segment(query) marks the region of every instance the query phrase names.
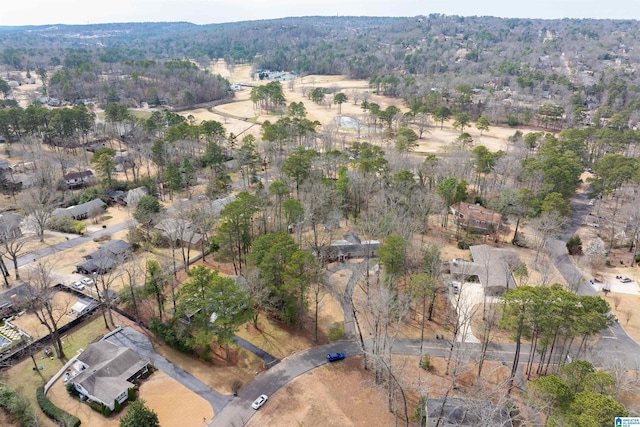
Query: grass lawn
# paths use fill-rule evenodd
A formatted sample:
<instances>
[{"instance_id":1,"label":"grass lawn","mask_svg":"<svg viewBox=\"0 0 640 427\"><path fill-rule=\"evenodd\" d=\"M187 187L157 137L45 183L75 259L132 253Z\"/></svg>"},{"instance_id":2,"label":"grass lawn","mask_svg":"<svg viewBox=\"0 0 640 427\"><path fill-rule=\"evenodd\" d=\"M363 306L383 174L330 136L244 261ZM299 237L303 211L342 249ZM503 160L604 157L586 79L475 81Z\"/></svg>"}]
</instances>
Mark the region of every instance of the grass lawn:
<instances>
[{"instance_id":1,"label":"grass lawn","mask_svg":"<svg viewBox=\"0 0 640 427\"><path fill-rule=\"evenodd\" d=\"M44 369L33 371L33 360L29 357L25 358L0 374L1 380L8 384L29 400L38 414L43 426L52 426L56 425L41 412L36 400L36 389L46 383L64 365L65 361L55 358L51 359L44 356L44 350L40 349L34 354L37 364ZM86 346L109 331L105 329L102 317L98 313L91 321L63 336L63 349L66 356L70 358L77 354L78 350Z\"/></svg>"},{"instance_id":2,"label":"grass lawn","mask_svg":"<svg viewBox=\"0 0 640 427\"><path fill-rule=\"evenodd\" d=\"M237 335L241 337L274 356L281 359L293 353L307 349L315 345L312 340L304 336L301 336L281 328L281 326L276 324L271 320L262 315L258 320L259 330L253 329L253 325L247 324L238 331Z\"/></svg>"}]
</instances>

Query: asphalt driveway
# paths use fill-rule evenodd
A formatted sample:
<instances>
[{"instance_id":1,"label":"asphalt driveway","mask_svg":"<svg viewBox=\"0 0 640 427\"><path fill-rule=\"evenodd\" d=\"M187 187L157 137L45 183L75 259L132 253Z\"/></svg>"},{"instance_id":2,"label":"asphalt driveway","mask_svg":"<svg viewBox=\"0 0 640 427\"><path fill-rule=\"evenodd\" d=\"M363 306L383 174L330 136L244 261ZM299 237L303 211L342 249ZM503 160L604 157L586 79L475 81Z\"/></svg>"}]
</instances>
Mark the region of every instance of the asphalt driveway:
<instances>
[{"instance_id":1,"label":"asphalt driveway","mask_svg":"<svg viewBox=\"0 0 640 427\"><path fill-rule=\"evenodd\" d=\"M214 416L218 415L222 410L233 398L231 395L224 395L214 390L190 374L174 364L170 362L160 355L156 353L151 342L147 336L131 328L126 327L106 339L108 341L118 345L130 348L141 356L152 359L156 368L160 370L209 402L214 411Z\"/></svg>"}]
</instances>

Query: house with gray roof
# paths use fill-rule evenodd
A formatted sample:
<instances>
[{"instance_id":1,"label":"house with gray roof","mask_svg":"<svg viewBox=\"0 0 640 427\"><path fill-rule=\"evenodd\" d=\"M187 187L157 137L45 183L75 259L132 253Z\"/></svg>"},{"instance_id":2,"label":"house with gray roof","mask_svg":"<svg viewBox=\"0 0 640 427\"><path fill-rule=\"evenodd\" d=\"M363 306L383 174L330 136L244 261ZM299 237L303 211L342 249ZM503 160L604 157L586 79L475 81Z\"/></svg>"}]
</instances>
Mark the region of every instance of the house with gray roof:
<instances>
[{"instance_id":1,"label":"house with gray roof","mask_svg":"<svg viewBox=\"0 0 640 427\"><path fill-rule=\"evenodd\" d=\"M126 242L122 240L111 240L100 246L96 251L84 256L85 260L76 266L78 272L85 274L92 274L94 273L103 274L127 260L131 255L131 246Z\"/></svg>"},{"instance_id":2,"label":"house with gray roof","mask_svg":"<svg viewBox=\"0 0 640 427\"><path fill-rule=\"evenodd\" d=\"M82 397L108 406L113 412L115 408L115 402L124 403L128 398L128 390L135 386L134 382L148 372L150 363L148 359L143 358L129 348L118 346L108 341L101 341L91 344L79 355L71 367L72 371L69 380Z\"/></svg>"},{"instance_id":3,"label":"house with gray roof","mask_svg":"<svg viewBox=\"0 0 640 427\"><path fill-rule=\"evenodd\" d=\"M321 246L320 251L319 258L324 262L344 261L353 258L360 258L373 257L377 256L376 252L380 246L379 240L361 240L354 232L346 232L343 239L331 241L329 245Z\"/></svg>"},{"instance_id":4,"label":"house with gray roof","mask_svg":"<svg viewBox=\"0 0 640 427\"><path fill-rule=\"evenodd\" d=\"M202 234L198 232L197 227L191 222L183 219L175 218L165 218L158 223L154 228L160 232L163 238L172 242L176 246L197 246L201 244L204 238Z\"/></svg>"},{"instance_id":5,"label":"house with gray roof","mask_svg":"<svg viewBox=\"0 0 640 427\"><path fill-rule=\"evenodd\" d=\"M65 182L69 188L75 188L80 187L87 184L92 184L95 180L95 176L91 170L83 170L85 171L73 172L69 173L63 176Z\"/></svg>"},{"instance_id":6,"label":"house with gray roof","mask_svg":"<svg viewBox=\"0 0 640 427\"><path fill-rule=\"evenodd\" d=\"M512 271L520 264L520 259L516 251L506 248L497 248L484 244L482 245L476 245L469 247L472 257L472 261L461 259L456 259L449 261L448 265L450 274L454 280L463 282L468 281L476 281L481 283L487 295L500 295L508 290L516 287L517 285Z\"/></svg>"},{"instance_id":7,"label":"house with gray roof","mask_svg":"<svg viewBox=\"0 0 640 427\"><path fill-rule=\"evenodd\" d=\"M100 199L95 199L88 202L78 205L71 206L66 208L57 208L51 213L52 217L63 217L65 216L73 218L75 220L81 220L96 216L104 212L105 208L104 202Z\"/></svg>"},{"instance_id":8,"label":"house with gray roof","mask_svg":"<svg viewBox=\"0 0 640 427\"><path fill-rule=\"evenodd\" d=\"M8 316L16 312L23 310L26 303L33 295L33 289L28 283L23 283L19 285L13 286L0 294L0 319Z\"/></svg>"}]
</instances>

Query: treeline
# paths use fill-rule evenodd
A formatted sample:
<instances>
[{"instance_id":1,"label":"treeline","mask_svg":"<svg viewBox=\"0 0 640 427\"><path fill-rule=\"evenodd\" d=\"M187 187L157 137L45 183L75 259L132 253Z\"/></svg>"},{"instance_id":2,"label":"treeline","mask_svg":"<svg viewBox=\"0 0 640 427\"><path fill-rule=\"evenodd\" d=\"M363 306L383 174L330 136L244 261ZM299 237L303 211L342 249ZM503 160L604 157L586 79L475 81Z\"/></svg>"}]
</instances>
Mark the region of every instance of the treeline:
<instances>
[{"instance_id":1,"label":"treeline","mask_svg":"<svg viewBox=\"0 0 640 427\"><path fill-rule=\"evenodd\" d=\"M69 64L72 65L53 72L48 79L47 91L50 96L68 101L96 100L99 104L114 103L123 103L129 106L138 107L144 102L152 106L167 105L174 107L182 107L221 99L229 95L229 82L218 75L213 75L187 60L182 61L126 60L119 64L104 68L89 53L85 52Z\"/></svg>"},{"instance_id":2,"label":"treeline","mask_svg":"<svg viewBox=\"0 0 640 427\"><path fill-rule=\"evenodd\" d=\"M201 26L180 23L131 24L127 37L123 37L123 24L110 26L63 27L27 32L17 29L0 33L0 62L14 69L25 70L43 67L50 75L57 74L51 93L65 99L96 97L134 104L147 100L183 105L224 96L225 86L197 70L166 73L165 58L192 58L201 68L222 57L230 65L253 62L257 68L295 71L299 74L343 74L353 78L370 79L375 91L402 98L408 103L427 97L434 89L446 98L457 86L466 85L472 89L470 103L479 114L485 114L493 123L528 124L558 127L597 124L592 115L600 106L611 109L610 115L626 110L630 112L629 123L637 122L638 93L634 88L640 84L636 69L640 61L635 49L639 24L634 21L593 20L541 20L431 15L427 17L403 18L333 17L293 18ZM78 34L95 37L96 45L90 46ZM543 103L557 108L538 111ZM54 34L72 36L53 39Z\"/></svg>"}]
</instances>

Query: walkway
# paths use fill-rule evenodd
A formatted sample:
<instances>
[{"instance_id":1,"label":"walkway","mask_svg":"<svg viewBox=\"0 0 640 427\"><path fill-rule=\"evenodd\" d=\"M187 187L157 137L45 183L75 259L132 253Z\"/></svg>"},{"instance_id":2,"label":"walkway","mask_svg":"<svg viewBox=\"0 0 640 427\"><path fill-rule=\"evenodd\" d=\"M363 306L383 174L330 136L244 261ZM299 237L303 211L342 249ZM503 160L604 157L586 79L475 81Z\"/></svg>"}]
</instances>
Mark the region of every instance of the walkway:
<instances>
[{"instance_id":1,"label":"walkway","mask_svg":"<svg viewBox=\"0 0 640 427\"><path fill-rule=\"evenodd\" d=\"M242 338L238 336L234 336L234 341L241 347L251 352L262 359L266 367L272 367L277 364L280 363L280 359L279 359L256 346Z\"/></svg>"}]
</instances>

